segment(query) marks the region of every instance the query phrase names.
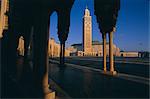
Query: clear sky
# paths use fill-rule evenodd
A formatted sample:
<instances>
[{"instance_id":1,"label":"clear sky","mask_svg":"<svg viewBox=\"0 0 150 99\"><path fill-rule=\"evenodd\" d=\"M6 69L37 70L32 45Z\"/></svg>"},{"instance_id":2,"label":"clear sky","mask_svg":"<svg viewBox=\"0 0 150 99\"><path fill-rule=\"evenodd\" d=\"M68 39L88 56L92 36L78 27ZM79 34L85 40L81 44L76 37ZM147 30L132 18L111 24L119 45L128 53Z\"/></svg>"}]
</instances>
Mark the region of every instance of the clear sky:
<instances>
[{"instance_id":1,"label":"clear sky","mask_svg":"<svg viewBox=\"0 0 150 99\"><path fill-rule=\"evenodd\" d=\"M120 9L117 23L116 28L117 26L117 30L114 34L114 42L121 50L130 51L150 51L149 42L149 0L120 0L121 2L121 9ZM98 23L97 25L96 17L94 14L94 0L75 0L75 2L72 8L71 13L71 19L70 30L69 34L68 39L66 42L67 47L68 46L75 43L81 43L82 41L82 30L83 32L82 25L83 25L82 20L86 6L87 5L92 17L92 36L93 40L103 41L102 40L102 36L98 28ZM50 37L53 37L58 43L57 30L57 15L55 11L51 16L50 19L51 19L50 24Z\"/></svg>"}]
</instances>

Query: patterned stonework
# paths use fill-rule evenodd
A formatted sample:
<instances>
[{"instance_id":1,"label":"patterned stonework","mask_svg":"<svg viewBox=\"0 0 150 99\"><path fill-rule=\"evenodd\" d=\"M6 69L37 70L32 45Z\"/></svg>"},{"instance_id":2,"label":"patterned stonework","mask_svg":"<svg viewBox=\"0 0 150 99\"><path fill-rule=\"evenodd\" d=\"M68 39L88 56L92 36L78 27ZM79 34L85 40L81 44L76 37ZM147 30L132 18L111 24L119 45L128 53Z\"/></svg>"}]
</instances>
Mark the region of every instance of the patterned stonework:
<instances>
[{"instance_id":1,"label":"patterned stonework","mask_svg":"<svg viewBox=\"0 0 150 99\"><path fill-rule=\"evenodd\" d=\"M84 54L88 55L89 54L92 52L92 21L91 23L92 19L90 15L90 12L86 7L83 19L83 50Z\"/></svg>"}]
</instances>

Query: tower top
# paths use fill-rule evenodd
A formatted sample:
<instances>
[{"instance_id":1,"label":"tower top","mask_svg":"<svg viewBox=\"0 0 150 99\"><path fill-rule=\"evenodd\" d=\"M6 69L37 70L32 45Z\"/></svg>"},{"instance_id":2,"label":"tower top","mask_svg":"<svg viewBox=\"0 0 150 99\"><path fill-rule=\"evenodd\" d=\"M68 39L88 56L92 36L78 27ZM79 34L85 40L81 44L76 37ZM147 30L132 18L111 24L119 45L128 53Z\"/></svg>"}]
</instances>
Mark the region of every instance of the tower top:
<instances>
[{"instance_id":1,"label":"tower top","mask_svg":"<svg viewBox=\"0 0 150 99\"><path fill-rule=\"evenodd\" d=\"M86 9L88 9L88 6L86 4Z\"/></svg>"},{"instance_id":2,"label":"tower top","mask_svg":"<svg viewBox=\"0 0 150 99\"><path fill-rule=\"evenodd\" d=\"M88 8L86 4L85 15L86 16L90 16L90 10L89 12Z\"/></svg>"}]
</instances>

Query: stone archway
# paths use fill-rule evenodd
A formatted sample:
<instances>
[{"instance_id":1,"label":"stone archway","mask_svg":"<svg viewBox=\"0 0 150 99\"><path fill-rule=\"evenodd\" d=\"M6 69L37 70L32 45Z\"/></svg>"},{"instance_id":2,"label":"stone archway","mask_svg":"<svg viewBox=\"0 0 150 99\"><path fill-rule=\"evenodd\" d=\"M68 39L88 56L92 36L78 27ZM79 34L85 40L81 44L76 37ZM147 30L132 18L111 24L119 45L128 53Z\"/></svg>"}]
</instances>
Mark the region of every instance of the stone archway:
<instances>
[{"instance_id":1,"label":"stone archway","mask_svg":"<svg viewBox=\"0 0 150 99\"><path fill-rule=\"evenodd\" d=\"M8 30L4 30L6 31L5 36L1 39L4 39L2 43L3 49L2 49L4 53L2 55L3 60L1 61L3 62L2 66L8 68L4 68L4 74L9 75L15 75L16 70L15 72L16 61L17 37L18 37L17 30L23 27L23 33L22 33L26 39L25 43L28 45L28 42L30 42L30 37L31 33L30 30L33 29L33 71L32 69L33 75L33 86L34 92L33 97L42 97L47 98L51 97L54 98L54 93L51 92L48 87L48 50L49 28L49 17L54 10L58 13L58 36L61 43L62 46L63 44L62 50L63 54L61 54L63 58L62 59L62 63L64 63L64 56L65 42L68 36L69 29L70 23L70 13L74 0L43 0L45 1L37 0L29 0L31 1L23 0L10 0L9 5L10 9L9 14ZM106 3L108 2L99 2L103 0L95 0L95 13L97 17L98 23L103 25L99 25L100 30L103 34L103 40L104 45L103 49L104 55L104 67L105 67L106 60L105 49L106 40L105 42L106 33L109 33L110 37L110 47L111 49L110 54L111 56L110 61L111 61L110 65L113 67L112 48L112 32L116 24L116 19L118 14L119 6L119 4L118 6L120 0L110 0L115 2L108 4L111 8L115 8L114 9L110 9L112 12L110 16L111 17L107 17L110 15L105 16L105 12L104 14L103 11L109 12L109 11L105 9L105 5L104 9L100 10L101 7ZM104 20L108 18L109 20L110 18L111 25L107 27L107 21ZM12 72L13 73L8 73L6 72L7 70ZM114 69L111 69L112 74L113 73ZM15 67L11 70L9 69L13 68L11 66ZM11 49L11 51L8 50Z\"/></svg>"}]
</instances>

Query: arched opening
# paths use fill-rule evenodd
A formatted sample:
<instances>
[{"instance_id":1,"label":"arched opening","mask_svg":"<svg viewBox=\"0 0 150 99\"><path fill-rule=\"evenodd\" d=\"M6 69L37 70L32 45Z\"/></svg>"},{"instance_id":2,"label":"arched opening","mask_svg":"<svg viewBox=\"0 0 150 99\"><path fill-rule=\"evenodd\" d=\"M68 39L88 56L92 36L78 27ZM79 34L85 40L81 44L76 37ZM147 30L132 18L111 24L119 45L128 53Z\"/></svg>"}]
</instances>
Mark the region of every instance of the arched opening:
<instances>
[{"instance_id":1,"label":"arched opening","mask_svg":"<svg viewBox=\"0 0 150 99\"><path fill-rule=\"evenodd\" d=\"M59 57L60 49L59 41L57 33L58 31L57 27L58 21L58 17L57 12L53 12L50 16L50 25L49 34L50 32L49 37L48 52L49 59L50 58L52 58Z\"/></svg>"}]
</instances>

